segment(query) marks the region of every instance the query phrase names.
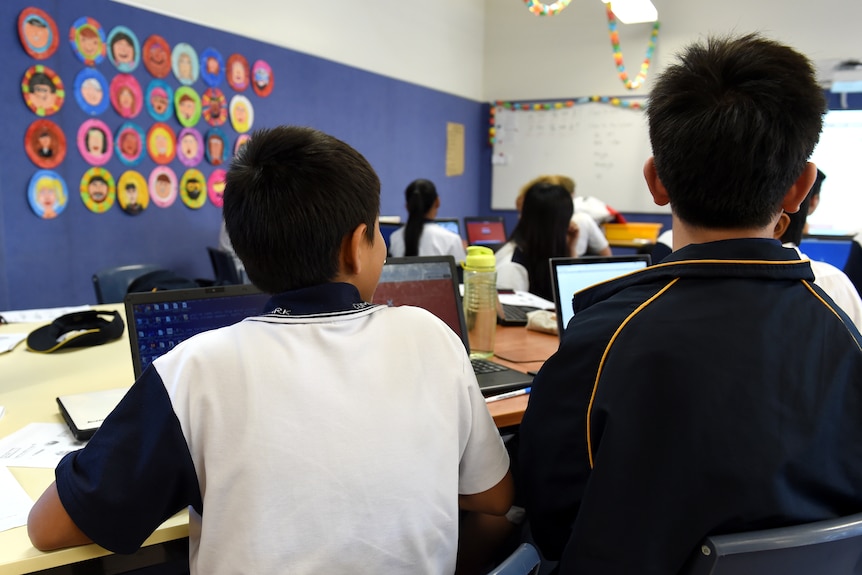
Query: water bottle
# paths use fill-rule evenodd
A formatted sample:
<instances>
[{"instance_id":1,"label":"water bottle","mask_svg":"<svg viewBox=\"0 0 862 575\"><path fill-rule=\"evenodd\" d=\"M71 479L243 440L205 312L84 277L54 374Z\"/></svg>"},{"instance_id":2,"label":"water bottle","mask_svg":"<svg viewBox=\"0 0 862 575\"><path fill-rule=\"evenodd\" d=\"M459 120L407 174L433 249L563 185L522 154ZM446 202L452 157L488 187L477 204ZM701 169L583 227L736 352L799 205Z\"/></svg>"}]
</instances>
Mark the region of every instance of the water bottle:
<instances>
[{"instance_id":1,"label":"water bottle","mask_svg":"<svg viewBox=\"0 0 862 575\"><path fill-rule=\"evenodd\" d=\"M493 355L497 320L497 301L495 256L492 250L483 246L469 246L464 264L464 310L468 333L471 359L480 358L487 358Z\"/></svg>"}]
</instances>

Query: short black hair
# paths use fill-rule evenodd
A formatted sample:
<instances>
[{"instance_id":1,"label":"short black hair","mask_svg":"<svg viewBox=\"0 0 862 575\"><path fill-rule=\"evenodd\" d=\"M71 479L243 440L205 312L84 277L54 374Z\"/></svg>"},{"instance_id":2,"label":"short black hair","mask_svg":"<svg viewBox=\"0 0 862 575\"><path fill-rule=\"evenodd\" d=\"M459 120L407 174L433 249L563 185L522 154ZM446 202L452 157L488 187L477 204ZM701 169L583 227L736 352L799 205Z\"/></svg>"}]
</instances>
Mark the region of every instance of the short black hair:
<instances>
[{"instance_id":1,"label":"short black hair","mask_svg":"<svg viewBox=\"0 0 862 575\"><path fill-rule=\"evenodd\" d=\"M808 58L789 47L754 34L734 38L712 38L689 47L680 55L678 63L670 66L660 75L651 91L647 106L650 137L658 176L667 191L673 212L684 221L700 227L736 229L767 226L779 211L782 199L801 174L819 138L826 106L822 88L817 83L813 66Z\"/></svg>"},{"instance_id":2,"label":"short black hair","mask_svg":"<svg viewBox=\"0 0 862 575\"><path fill-rule=\"evenodd\" d=\"M380 202L380 181L373 168L357 150L332 136L308 127L281 126L255 131L233 160L226 176L223 198L223 215L227 231L235 251L243 263L249 279L264 292L275 293L328 283L340 272L340 255L343 242L361 224L367 225L367 240L374 243Z\"/></svg>"},{"instance_id":3,"label":"short black hair","mask_svg":"<svg viewBox=\"0 0 862 575\"><path fill-rule=\"evenodd\" d=\"M819 195L822 183L826 176L822 171L818 169L816 179L811 189L797 212L788 214L790 220L788 226L784 232L780 239L784 244L790 242L798 246L802 240L804 230L807 219L810 204L813 197Z\"/></svg>"}]
</instances>

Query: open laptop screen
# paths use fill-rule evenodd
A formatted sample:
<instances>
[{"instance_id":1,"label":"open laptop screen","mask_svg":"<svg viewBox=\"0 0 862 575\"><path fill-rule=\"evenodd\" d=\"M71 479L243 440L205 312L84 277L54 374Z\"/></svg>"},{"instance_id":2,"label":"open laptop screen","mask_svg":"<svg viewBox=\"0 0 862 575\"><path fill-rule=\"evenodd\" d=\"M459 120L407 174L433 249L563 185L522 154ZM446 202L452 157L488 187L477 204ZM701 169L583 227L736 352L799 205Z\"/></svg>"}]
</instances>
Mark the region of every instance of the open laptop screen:
<instances>
[{"instance_id":1,"label":"open laptop screen","mask_svg":"<svg viewBox=\"0 0 862 575\"><path fill-rule=\"evenodd\" d=\"M460 221L456 218L440 218L434 220L434 223L460 236L461 235L460 226Z\"/></svg>"},{"instance_id":2,"label":"open laptop screen","mask_svg":"<svg viewBox=\"0 0 862 575\"><path fill-rule=\"evenodd\" d=\"M505 224L502 217L496 218L479 218L469 217L464 219L466 231L467 240L470 245L482 245L492 247L498 246L506 242L507 238Z\"/></svg>"}]
</instances>

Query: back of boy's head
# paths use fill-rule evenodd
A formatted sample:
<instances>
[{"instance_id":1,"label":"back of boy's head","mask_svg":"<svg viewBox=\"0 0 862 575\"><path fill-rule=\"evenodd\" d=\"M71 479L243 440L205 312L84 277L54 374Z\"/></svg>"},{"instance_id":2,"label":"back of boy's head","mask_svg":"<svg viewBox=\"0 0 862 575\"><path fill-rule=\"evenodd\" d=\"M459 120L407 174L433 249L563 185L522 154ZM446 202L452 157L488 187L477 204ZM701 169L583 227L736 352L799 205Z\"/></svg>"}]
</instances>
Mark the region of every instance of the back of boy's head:
<instances>
[{"instance_id":1,"label":"back of boy's head","mask_svg":"<svg viewBox=\"0 0 862 575\"><path fill-rule=\"evenodd\" d=\"M784 243L792 243L798 246L802 240L804 230L808 215L810 203L815 196L819 194L822 183L826 176L822 171L818 169L816 180L808 194L802 203L798 211L794 213L788 213L789 219L788 225L780 239Z\"/></svg>"},{"instance_id":2,"label":"back of boy's head","mask_svg":"<svg viewBox=\"0 0 862 575\"><path fill-rule=\"evenodd\" d=\"M340 271L340 252L344 239L362 223L368 226L366 237L369 242L375 241L375 224L379 213L380 185L378 176L364 157L349 145L322 132L307 127L282 126L256 131L234 159L227 174L223 200L223 218L234 249L242 261L249 278L263 292L276 293L331 282Z\"/></svg>"},{"instance_id":3,"label":"back of boy's head","mask_svg":"<svg viewBox=\"0 0 862 575\"><path fill-rule=\"evenodd\" d=\"M660 75L651 91L647 109L650 137L658 176L667 191L673 211L680 219L699 227L736 229L766 226L779 211L782 199L802 172L819 138L826 105L822 89L817 83L813 66L805 56L781 44L754 34L736 38L711 38L704 44L693 44L681 54L679 63L670 66Z\"/></svg>"}]
</instances>

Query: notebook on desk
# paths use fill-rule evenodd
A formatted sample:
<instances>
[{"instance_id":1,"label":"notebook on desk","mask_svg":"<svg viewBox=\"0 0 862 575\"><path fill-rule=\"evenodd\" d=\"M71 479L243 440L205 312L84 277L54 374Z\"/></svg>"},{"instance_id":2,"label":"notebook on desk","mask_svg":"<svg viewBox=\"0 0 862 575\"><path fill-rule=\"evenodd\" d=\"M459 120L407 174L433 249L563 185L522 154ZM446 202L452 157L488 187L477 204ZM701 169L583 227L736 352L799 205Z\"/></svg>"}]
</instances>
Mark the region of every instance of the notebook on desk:
<instances>
[{"instance_id":1,"label":"notebook on desk","mask_svg":"<svg viewBox=\"0 0 862 575\"><path fill-rule=\"evenodd\" d=\"M450 256L388 258L384 267L373 300L377 303L393 306L410 305L426 309L444 321L461 339L469 353L469 343L454 258ZM474 361L474 368L481 391L485 396L526 387L533 381L531 376L489 360ZM495 371L482 373L487 368Z\"/></svg>"},{"instance_id":2,"label":"notebook on desk","mask_svg":"<svg viewBox=\"0 0 862 575\"><path fill-rule=\"evenodd\" d=\"M584 256L577 258L550 258L550 267L558 329L560 337L574 314L572 303L572 297L576 292L591 286L646 267L650 264L650 256L645 253L635 255L611 256Z\"/></svg>"}]
</instances>

